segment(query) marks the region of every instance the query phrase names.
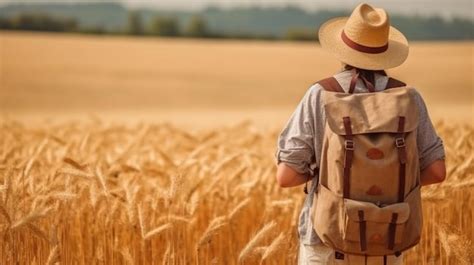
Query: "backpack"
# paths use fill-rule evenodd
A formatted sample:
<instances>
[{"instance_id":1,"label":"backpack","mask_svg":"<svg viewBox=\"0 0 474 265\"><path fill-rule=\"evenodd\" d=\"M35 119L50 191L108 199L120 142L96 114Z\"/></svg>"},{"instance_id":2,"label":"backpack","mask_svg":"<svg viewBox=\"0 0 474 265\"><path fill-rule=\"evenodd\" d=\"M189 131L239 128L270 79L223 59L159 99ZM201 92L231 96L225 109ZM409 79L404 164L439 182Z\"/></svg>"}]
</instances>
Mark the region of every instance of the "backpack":
<instances>
[{"instance_id":1,"label":"backpack","mask_svg":"<svg viewBox=\"0 0 474 265\"><path fill-rule=\"evenodd\" d=\"M420 241L422 226L422 214L420 188L420 174L417 144L418 109L415 100L415 90L400 81L390 78L385 90L373 93L345 93L335 78L331 77L317 82L323 87L322 96L326 118L323 140L318 182L311 212L313 227L323 243L339 252L357 255L373 256L398 255L403 251L416 245ZM349 92L354 92L355 82L353 78ZM366 86L373 92L375 87L369 87L366 81Z\"/></svg>"}]
</instances>

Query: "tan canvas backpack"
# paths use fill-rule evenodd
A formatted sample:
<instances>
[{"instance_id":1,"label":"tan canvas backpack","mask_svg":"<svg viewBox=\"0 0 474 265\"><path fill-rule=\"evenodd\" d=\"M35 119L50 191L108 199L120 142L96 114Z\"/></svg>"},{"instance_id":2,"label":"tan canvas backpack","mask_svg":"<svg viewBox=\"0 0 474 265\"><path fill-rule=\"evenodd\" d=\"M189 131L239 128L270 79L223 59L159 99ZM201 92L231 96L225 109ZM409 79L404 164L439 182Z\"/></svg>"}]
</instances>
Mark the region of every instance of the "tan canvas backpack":
<instances>
[{"instance_id":1,"label":"tan canvas backpack","mask_svg":"<svg viewBox=\"0 0 474 265\"><path fill-rule=\"evenodd\" d=\"M334 78L327 78L318 83L325 88L322 94L326 120L319 175L319 181L312 210L313 227L323 243L332 248L343 253L372 256L395 255L419 243L422 227L422 219L420 189L420 172L416 138L418 122L418 112L414 97L414 89L397 80L390 78L385 91L373 93L345 93ZM355 83L351 82L350 92L354 91ZM374 90L373 86L368 89Z\"/></svg>"}]
</instances>

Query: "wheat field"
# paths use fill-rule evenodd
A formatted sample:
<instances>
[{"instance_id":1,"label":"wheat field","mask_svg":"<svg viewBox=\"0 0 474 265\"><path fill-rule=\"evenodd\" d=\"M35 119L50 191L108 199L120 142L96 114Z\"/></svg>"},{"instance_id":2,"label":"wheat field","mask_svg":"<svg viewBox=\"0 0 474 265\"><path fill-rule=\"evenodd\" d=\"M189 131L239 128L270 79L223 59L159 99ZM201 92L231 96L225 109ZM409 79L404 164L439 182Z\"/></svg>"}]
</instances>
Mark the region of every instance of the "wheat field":
<instances>
[{"instance_id":1,"label":"wheat field","mask_svg":"<svg viewBox=\"0 0 474 265\"><path fill-rule=\"evenodd\" d=\"M297 246L296 223L303 197L301 189L281 189L274 183L275 168L272 154L278 131L258 129L250 122L228 127L192 132L174 127L170 124L139 124L135 126L113 125L97 120L85 123L69 123L33 128L11 121L1 123L0 135L2 150L0 154L0 230L2 241L0 253L0 264L130 264L295 264ZM472 264L474 257L472 239L474 235L474 188L473 165L474 127L470 125L451 126L439 123L437 127L446 144L449 179L441 185L423 188L425 225L421 244L408 252L406 256L407 264Z\"/></svg>"},{"instance_id":2,"label":"wheat field","mask_svg":"<svg viewBox=\"0 0 474 265\"><path fill-rule=\"evenodd\" d=\"M314 44L252 42L117 38L0 32L0 188L0 264L171 264L295 264L298 245L296 227L304 196L302 187L283 189L276 184L274 153L279 132L308 86L313 82L334 72L340 65ZM405 67L388 71L396 77L415 85L426 99L437 130L444 141L447 155L448 177L444 183L423 188L424 231L421 243L405 254L405 264L423 265L474 264L474 127L472 121L472 43L414 43Z\"/></svg>"}]
</instances>

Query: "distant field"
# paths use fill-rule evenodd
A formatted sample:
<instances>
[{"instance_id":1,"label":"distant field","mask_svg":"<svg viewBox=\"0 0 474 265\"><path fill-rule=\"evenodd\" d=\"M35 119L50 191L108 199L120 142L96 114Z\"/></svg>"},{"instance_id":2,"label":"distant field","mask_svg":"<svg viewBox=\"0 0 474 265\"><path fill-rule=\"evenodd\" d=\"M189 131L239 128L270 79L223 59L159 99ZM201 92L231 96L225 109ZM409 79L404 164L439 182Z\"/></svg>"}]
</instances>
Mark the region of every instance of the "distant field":
<instances>
[{"instance_id":1,"label":"distant field","mask_svg":"<svg viewBox=\"0 0 474 265\"><path fill-rule=\"evenodd\" d=\"M196 115L204 120L210 115L215 123L214 110L218 108L221 119L262 117L265 121L269 118L280 123L284 121L307 89L313 82L333 74L340 66L338 62L313 43L227 41L113 37L101 37L74 35L36 34L0 32L0 103L3 110L13 115L25 114L46 115L94 113L118 116L117 110L134 115L145 110L149 118L183 120ZM431 112L436 118L453 119L464 118L472 113L473 91L473 42L456 43L441 42L437 43L412 43L410 56L406 64L388 73L418 88L428 103Z\"/></svg>"}]
</instances>

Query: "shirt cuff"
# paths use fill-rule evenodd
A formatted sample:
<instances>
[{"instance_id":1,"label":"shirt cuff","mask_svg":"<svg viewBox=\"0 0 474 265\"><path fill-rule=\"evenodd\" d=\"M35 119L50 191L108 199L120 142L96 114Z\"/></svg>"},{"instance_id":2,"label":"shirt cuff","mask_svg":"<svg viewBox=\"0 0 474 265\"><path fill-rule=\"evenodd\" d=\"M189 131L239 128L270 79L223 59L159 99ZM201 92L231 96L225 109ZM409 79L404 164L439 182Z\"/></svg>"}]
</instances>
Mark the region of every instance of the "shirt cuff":
<instances>
[{"instance_id":1,"label":"shirt cuff","mask_svg":"<svg viewBox=\"0 0 474 265\"><path fill-rule=\"evenodd\" d=\"M444 160L445 158L445 154L444 147L442 144L437 146L432 150L431 150L424 156L420 158L420 170L424 170L426 168L430 165L437 160Z\"/></svg>"},{"instance_id":2,"label":"shirt cuff","mask_svg":"<svg viewBox=\"0 0 474 265\"><path fill-rule=\"evenodd\" d=\"M276 153L276 159L277 165L283 162L284 163L290 167L298 173L304 175L310 173L310 171L309 164L306 163L304 159L297 159L301 157L299 156L297 152L287 151L289 150L283 150L279 149Z\"/></svg>"}]
</instances>

